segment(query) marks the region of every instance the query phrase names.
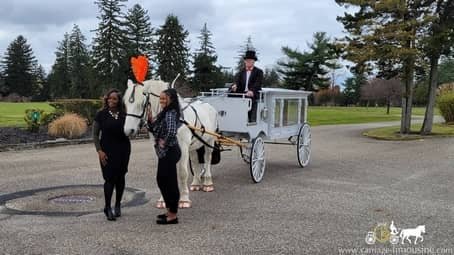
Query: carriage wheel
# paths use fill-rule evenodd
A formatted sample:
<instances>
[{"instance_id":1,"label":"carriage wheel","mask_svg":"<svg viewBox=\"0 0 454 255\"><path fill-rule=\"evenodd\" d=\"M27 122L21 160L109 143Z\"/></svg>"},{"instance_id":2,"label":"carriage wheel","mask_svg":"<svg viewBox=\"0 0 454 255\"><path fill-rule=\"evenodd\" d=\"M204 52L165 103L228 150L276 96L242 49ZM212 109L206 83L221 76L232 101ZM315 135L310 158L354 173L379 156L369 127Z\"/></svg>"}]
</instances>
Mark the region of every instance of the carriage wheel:
<instances>
[{"instance_id":1,"label":"carriage wheel","mask_svg":"<svg viewBox=\"0 0 454 255\"><path fill-rule=\"evenodd\" d=\"M259 136L252 141L252 147L250 153L250 173L252 178L255 183L259 183L262 179L264 175L266 162L265 155L265 144L262 138Z\"/></svg>"},{"instance_id":2,"label":"carriage wheel","mask_svg":"<svg viewBox=\"0 0 454 255\"><path fill-rule=\"evenodd\" d=\"M301 167L305 167L309 164L311 153L311 135L310 126L306 123L300 128L297 141L297 153L298 161Z\"/></svg>"}]
</instances>

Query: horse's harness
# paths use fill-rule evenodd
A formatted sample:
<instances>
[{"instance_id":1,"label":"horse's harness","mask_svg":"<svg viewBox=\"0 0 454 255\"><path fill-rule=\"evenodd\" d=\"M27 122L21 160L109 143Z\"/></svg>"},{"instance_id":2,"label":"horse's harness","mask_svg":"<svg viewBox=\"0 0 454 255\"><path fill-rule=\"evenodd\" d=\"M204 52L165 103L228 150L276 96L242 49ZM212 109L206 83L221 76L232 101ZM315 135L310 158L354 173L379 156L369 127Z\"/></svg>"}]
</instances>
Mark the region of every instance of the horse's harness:
<instances>
[{"instance_id":1,"label":"horse's harness","mask_svg":"<svg viewBox=\"0 0 454 255\"><path fill-rule=\"evenodd\" d=\"M151 95L159 98L160 96L152 92L143 92L143 95L145 98L142 113L139 115L128 113L125 115L140 119L140 127L142 128L145 124L144 117L147 113L146 112L150 104L149 96ZM132 91L131 95L128 100L130 103L134 103L135 101L135 89L137 85L138 84L135 84Z\"/></svg>"}]
</instances>

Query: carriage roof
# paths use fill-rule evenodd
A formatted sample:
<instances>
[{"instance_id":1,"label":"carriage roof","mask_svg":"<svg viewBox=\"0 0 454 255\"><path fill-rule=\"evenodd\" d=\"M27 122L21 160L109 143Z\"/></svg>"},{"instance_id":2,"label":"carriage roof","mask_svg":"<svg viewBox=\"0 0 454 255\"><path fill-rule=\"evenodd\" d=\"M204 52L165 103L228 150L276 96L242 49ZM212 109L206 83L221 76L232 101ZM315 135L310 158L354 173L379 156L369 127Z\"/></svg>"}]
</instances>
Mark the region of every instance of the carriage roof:
<instances>
[{"instance_id":1,"label":"carriage roof","mask_svg":"<svg viewBox=\"0 0 454 255\"><path fill-rule=\"evenodd\" d=\"M305 98L312 93L304 90L295 90L280 88L262 88L261 93L265 95L273 95L280 96L278 95L287 96L293 96ZM217 88L213 89L210 89L210 91L216 94L219 93L225 93L229 90L226 88ZM202 95L207 95L206 91L205 93L202 93Z\"/></svg>"},{"instance_id":2,"label":"carriage roof","mask_svg":"<svg viewBox=\"0 0 454 255\"><path fill-rule=\"evenodd\" d=\"M306 97L312 93L304 90L295 90L280 88L262 88L262 93L266 94L283 95L297 95L302 97Z\"/></svg>"}]
</instances>

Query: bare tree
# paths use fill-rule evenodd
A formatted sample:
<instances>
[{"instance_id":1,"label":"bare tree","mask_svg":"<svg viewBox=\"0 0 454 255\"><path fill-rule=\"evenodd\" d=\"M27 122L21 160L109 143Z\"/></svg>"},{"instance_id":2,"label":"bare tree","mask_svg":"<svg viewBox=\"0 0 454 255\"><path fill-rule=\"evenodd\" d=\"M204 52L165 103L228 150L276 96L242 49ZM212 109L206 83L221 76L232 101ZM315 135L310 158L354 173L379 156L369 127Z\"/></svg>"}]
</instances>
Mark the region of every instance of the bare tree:
<instances>
[{"instance_id":1,"label":"bare tree","mask_svg":"<svg viewBox=\"0 0 454 255\"><path fill-rule=\"evenodd\" d=\"M402 85L400 81L395 78L387 80L383 79L375 78L366 83L361 90L361 100L366 101L368 106L372 100L376 105L380 102L385 102L387 109L387 114L391 113L390 112L390 107L393 105L398 105L401 94L401 89Z\"/></svg>"}]
</instances>

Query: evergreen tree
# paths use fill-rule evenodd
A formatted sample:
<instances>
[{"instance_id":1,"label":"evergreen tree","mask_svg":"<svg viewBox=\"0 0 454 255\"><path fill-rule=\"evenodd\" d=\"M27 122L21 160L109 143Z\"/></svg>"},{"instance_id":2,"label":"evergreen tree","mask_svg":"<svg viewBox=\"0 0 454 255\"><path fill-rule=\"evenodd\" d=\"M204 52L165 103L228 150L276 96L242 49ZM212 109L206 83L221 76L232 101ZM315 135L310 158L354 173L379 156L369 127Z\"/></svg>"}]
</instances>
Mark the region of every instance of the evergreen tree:
<instances>
[{"instance_id":1,"label":"evergreen tree","mask_svg":"<svg viewBox=\"0 0 454 255\"><path fill-rule=\"evenodd\" d=\"M154 30L151 25L150 18L147 10L143 9L141 5L135 4L128 12L125 17L126 21L126 34L128 41L128 50L127 55L129 56L146 55L149 61L149 70L146 77L150 78L157 68L155 64L156 62L155 57L153 53L153 36L155 35Z\"/></svg>"},{"instance_id":2,"label":"evergreen tree","mask_svg":"<svg viewBox=\"0 0 454 255\"><path fill-rule=\"evenodd\" d=\"M9 93L8 89L5 84L4 76L3 72L4 73L3 67L0 63L0 96L5 96ZM0 54L0 60L4 59L3 58Z\"/></svg>"},{"instance_id":3,"label":"evergreen tree","mask_svg":"<svg viewBox=\"0 0 454 255\"><path fill-rule=\"evenodd\" d=\"M31 46L27 44L27 40L20 34L8 47L2 63L4 71L4 89L10 93L16 93L22 96L32 96L33 94L34 75L33 68L37 62L33 54Z\"/></svg>"},{"instance_id":4,"label":"evergreen tree","mask_svg":"<svg viewBox=\"0 0 454 255\"><path fill-rule=\"evenodd\" d=\"M96 30L96 35L94 39L93 51L94 67L97 72L98 85L104 90L110 87L115 87L121 90L123 90L126 86L127 75L129 70L129 60L126 51L127 43L127 39L125 38L124 23L122 19L123 15L120 9L125 6L121 3L128 0L97 0L94 2L96 3L100 12L98 18L100 22Z\"/></svg>"},{"instance_id":5,"label":"evergreen tree","mask_svg":"<svg viewBox=\"0 0 454 255\"><path fill-rule=\"evenodd\" d=\"M131 9L129 9L125 17L126 21L126 34L128 41L128 55L146 55L150 59L152 55L153 39L154 32L150 22L150 18L147 11L140 6L139 4L135 4Z\"/></svg>"},{"instance_id":6,"label":"evergreen tree","mask_svg":"<svg viewBox=\"0 0 454 255\"><path fill-rule=\"evenodd\" d=\"M297 89L303 88L308 91L314 91L313 82L312 84L311 78L313 77L312 73L310 69L311 61L310 53L304 52L302 53L297 50L293 50L288 47L283 47L282 50L287 57L287 61L279 61L278 64L280 66L278 70L283 76L283 87L290 89Z\"/></svg>"},{"instance_id":7,"label":"evergreen tree","mask_svg":"<svg viewBox=\"0 0 454 255\"><path fill-rule=\"evenodd\" d=\"M241 71L244 67L244 56L245 52L249 50L256 51L256 55L258 56L259 54L256 49L253 45L251 36L248 36L248 37L245 42L245 44L241 46L239 52L238 50L237 65L235 69L237 73L238 72Z\"/></svg>"},{"instance_id":8,"label":"evergreen tree","mask_svg":"<svg viewBox=\"0 0 454 255\"><path fill-rule=\"evenodd\" d=\"M50 92L47 80L47 76L45 71L42 65L37 65L34 69L34 76L35 80L34 85L34 95L32 99L35 101L44 101L49 99L49 94Z\"/></svg>"},{"instance_id":9,"label":"evergreen tree","mask_svg":"<svg viewBox=\"0 0 454 255\"><path fill-rule=\"evenodd\" d=\"M449 83L453 83L454 81L454 59L452 58L447 58L443 59L440 65L439 70L440 75L439 76L439 84Z\"/></svg>"},{"instance_id":10,"label":"evergreen tree","mask_svg":"<svg viewBox=\"0 0 454 255\"><path fill-rule=\"evenodd\" d=\"M304 88L305 90L312 91L327 88L331 85L329 76L328 75L330 70L338 69L340 67L337 61L339 53L335 46L326 35L324 32L318 32L314 34L314 39L313 43L309 45L311 52L300 52L297 50L293 50L288 47L283 47L282 50L287 57L287 61L281 61L277 64L281 66L278 70L284 77L284 87L291 89L297 89Z\"/></svg>"},{"instance_id":11,"label":"evergreen tree","mask_svg":"<svg viewBox=\"0 0 454 255\"><path fill-rule=\"evenodd\" d=\"M344 83L344 91L343 89L344 101L345 105L357 105L359 102L361 95L361 80L363 79L356 77L349 77Z\"/></svg>"},{"instance_id":12,"label":"evergreen tree","mask_svg":"<svg viewBox=\"0 0 454 255\"><path fill-rule=\"evenodd\" d=\"M69 77L70 81L69 93L70 97L74 98L78 97L83 98L88 98L90 95L90 88L89 79L88 79L90 70L88 49L85 43L86 40L80 29L77 25L74 25L71 34L69 38L69 55L68 59L69 63L69 69L70 73Z\"/></svg>"},{"instance_id":13,"label":"evergreen tree","mask_svg":"<svg viewBox=\"0 0 454 255\"><path fill-rule=\"evenodd\" d=\"M215 48L211 42L211 38L212 34L207 28L206 22L205 23L198 38L200 39L200 47L194 55L194 63L193 61L194 70L193 85L196 90L206 91L219 85L219 79L221 75L220 70L215 64L217 60L217 56L215 52Z\"/></svg>"},{"instance_id":14,"label":"evergreen tree","mask_svg":"<svg viewBox=\"0 0 454 255\"><path fill-rule=\"evenodd\" d=\"M429 76L429 86L428 91L427 104L424 121L420 131L422 135L426 135L432 132L436 94L436 92L438 85L438 68L441 57L449 55L452 51L454 44L454 1L436 0L428 0L426 4L431 3L431 5L427 5L427 10L425 13L425 20L429 20L428 29L426 34L426 38L422 39L423 45L423 51L429 60L430 67Z\"/></svg>"},{"instance_id":15,"label":"evergreen tree","mask_svg":"<svg viewBox=\"0 0 454 255\"><path fill-rule=\"evenodd\" d=\"M269 69L270 68L265 68L264 72L263 87L280 87L280 78L277 70L273 68Z\"/></svg>"},{"instance_id":16,"label":"evergreen tree","mask_svg":"<svg viewBox=\"0 0 454 255\"><path fill-rule=\"evenodd\" d=\"M223 87L231 85L234 81L235 79L235 74L231 68L227 68L222 66L218 66L219 70L220 70L219 85Z\"/></svg>"},{"instance_id":17,"label":"evergreen tree","mask_svg":"<svg viewBox=\"0 0 454 255\"><path fill-rule=\"evenodd\" d=\"M427 105L428 87L428 82L429 81L425 80L417 83L416 84L414 92L414 105L417 106L425 106Z\"/></svg>"},{"instance_id":18,"label":"evergreen tree","mask_svg":"<svg viewBox=\"0 0 454 255\"><path fill-rule=\"evenodd\" d=\"M418 51L416 44L417 34L428 20L422 18L425 11L424 7L427 1L414 1L410 0L394 1L382 1L368 0L364 1L352 0L335 0L339 5L349 7L356 7L355 12L345 12L343 17L337 17L349 34L343 41L347 59L356 63L365 63L369 61L386 60L391 60L399 64L400 68L399 73L403 81L401 133L406 134L410 133L413 90L414 86L415 64Z\"/></svg>"},{"instance_id":19,"label":"evergreen tree","mask_svg":"<svg viewBox=\"0 0 454 255\"><path fill-rule=\"evenodd\" d=\"M189 33L180 23L176 15L168 15L163 25L157 31L158 38L155 49L158 66L157 72L160 78L165 81L170 82L180 73L181 77L186 77L188 70L189 55L188 38Z\"/></svg>"},{"instance_id":20,"label":"evergreen tree","mask_svg":"<svg viewBox=\"0 0 454 255\"><path fill-rule=\"evenodd\" d=\"M70 61L69 63L70 55L69 45L70 43L70 37L68 33L65 33L62 41L58 42L57 51L55 52L56 58L54 65L53 65L50 73L48 79L50 90L50 97L55 98L68 97L69 95L68 91L71 86L71 78Z\"/></svg>"}]
</instances>

